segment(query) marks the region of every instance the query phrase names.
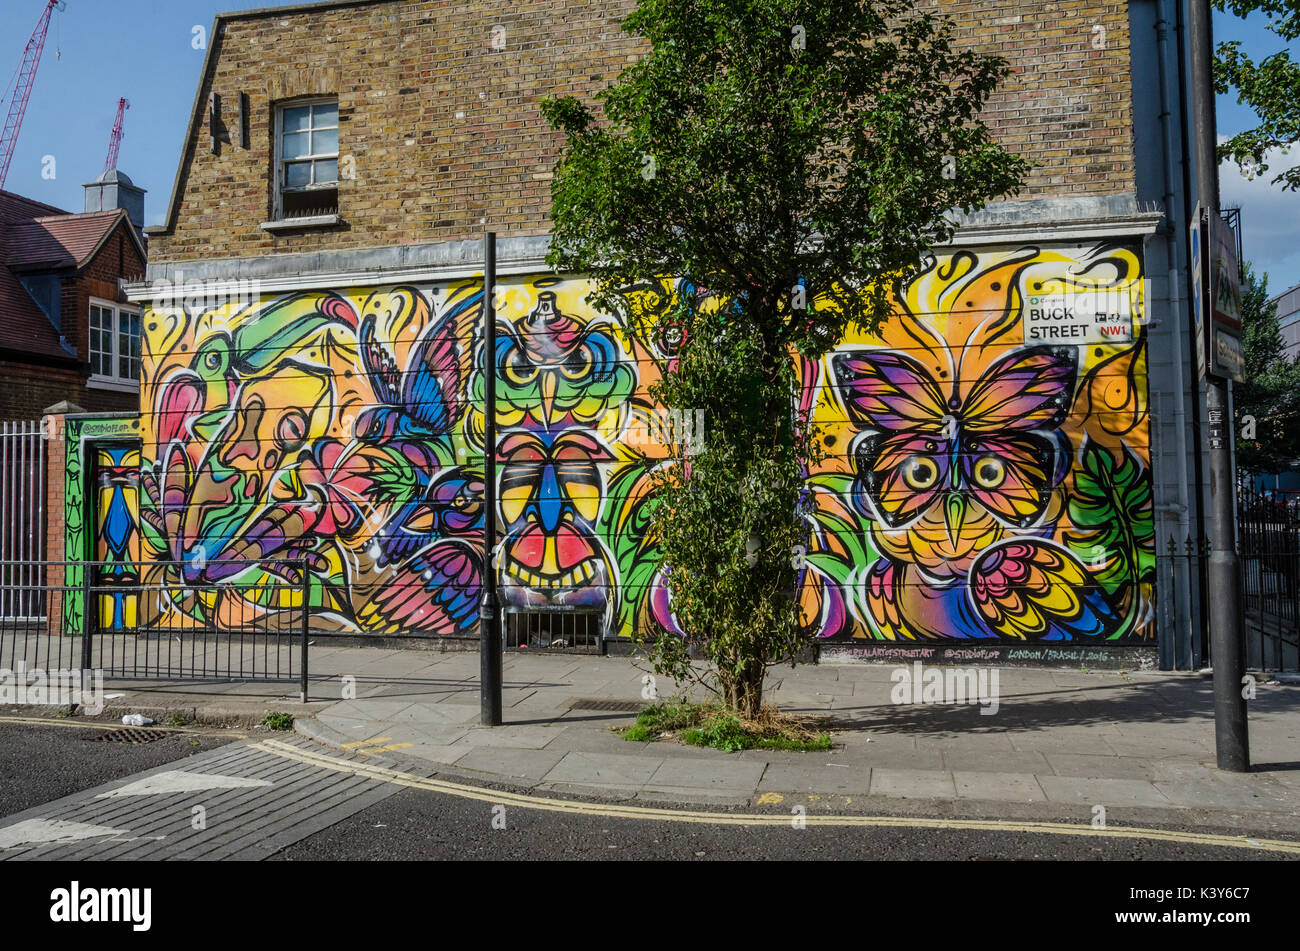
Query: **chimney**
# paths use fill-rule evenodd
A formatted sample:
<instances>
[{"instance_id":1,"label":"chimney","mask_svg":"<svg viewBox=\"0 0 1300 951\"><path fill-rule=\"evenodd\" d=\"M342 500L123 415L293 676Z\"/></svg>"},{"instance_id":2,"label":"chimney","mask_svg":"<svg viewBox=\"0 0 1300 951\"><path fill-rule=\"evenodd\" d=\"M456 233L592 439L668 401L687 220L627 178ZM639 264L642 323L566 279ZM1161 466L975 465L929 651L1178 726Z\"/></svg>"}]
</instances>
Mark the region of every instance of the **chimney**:
<instances>
[{"instance_id":1,"label":"chimney","mask_svg":"<svg viewBox=\"0 0 1300 951\"><path fill-rule=\"evenodd\" d=\"M85 196L84 212L89 212L119 209L124 209L138 232L143 230L144 189L137 187L126 174L115 169L110 169L102 174L95 182L84 184Z\"/></svg>"}]
</instances>

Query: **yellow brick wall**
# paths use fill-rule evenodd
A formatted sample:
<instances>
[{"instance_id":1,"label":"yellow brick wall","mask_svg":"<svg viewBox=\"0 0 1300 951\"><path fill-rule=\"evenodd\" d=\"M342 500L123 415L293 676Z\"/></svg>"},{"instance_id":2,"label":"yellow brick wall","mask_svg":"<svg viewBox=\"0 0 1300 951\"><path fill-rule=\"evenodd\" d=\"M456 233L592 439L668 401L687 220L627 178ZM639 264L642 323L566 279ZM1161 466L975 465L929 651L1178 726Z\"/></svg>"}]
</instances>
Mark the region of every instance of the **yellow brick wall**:
<instances>
[{"instance_id":1,"label":"yellow brick wall","mask_svg":"<svg viewBox=\"0 0 1300 951\"><path fill-rule=\"evenodd\" d=\"M468 237L488 226L505 236L548 232L549 173L562 138L548 129L536 106L541 96L571 93L588 97L611 80L639 47L618 26L634 0L396 1L227 20L212 41L212 68L202 81L201 100L216 91L229 139L212 155L206 113L186 144L180 209L172 232L152 236L151 263L334 249L388 246ZM1002 142L1039 163L1019 198L1129 192L1134 190L1127 5L1099 0L939 0L933 5L957 17L963 38L979 49L1006 56L1016 72L987 107L986 120ZM340 226L272 235L259 226L270 217L274 102L311 93L338 94L340 109L340 155L355 160L356 178L340 184ZM241 91L250 99L249 149L236 148L236 105ZM491 29L499 24L506 30L504 51L490 48Z\"/></svg>"}]
</instances>

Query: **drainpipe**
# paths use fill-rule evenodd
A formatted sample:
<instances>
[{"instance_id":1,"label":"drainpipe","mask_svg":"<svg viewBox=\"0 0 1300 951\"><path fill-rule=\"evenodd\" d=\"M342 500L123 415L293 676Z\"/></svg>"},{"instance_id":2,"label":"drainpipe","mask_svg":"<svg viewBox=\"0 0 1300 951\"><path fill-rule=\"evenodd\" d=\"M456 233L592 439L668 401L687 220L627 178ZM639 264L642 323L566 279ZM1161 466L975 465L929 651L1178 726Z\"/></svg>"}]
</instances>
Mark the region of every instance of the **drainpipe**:
<instances>
[{"instance_id":1,"label":"drainpipe","mask_svg":"<svg viewBox=\"0 0 1300 951\"><path fill-rule=\"evenodd\" d=\"M1180 272L1179 238L1182 233L1183 216L1178 213L1175 188L1175 145L1171 106L1173 98L1169 65L1169 7L1177 0L1158 0L1155 28L1158 50L1160 116L1163 144L1165 231L1166 260L1168 277L1168 299L1174 337L1186 332L1187 321L1182 290L1183 281ZM1177 450L1178 500L1176 504L1167 503L1154 508L1177 516L1180 540L1190 537L1190 510L1186 408L1187 392L1184 360L1176 357L1174 364L1176 395L1173 410ZM1172 665L1175 669L1191 663L1190 650L1179 650L1179 605L1175 602L1172 606L1174 620ZM1180 565L1176 558L1171 566L1171 577L1177 575L1175 587L1190 593L1190 559ZM1190 642L1191 602L1188 598L1188 638ZM1161 542L1157 538L1157 554Z\"/></svg>"},{"instance_id":2,"label":"drainpipe","mask_svg":"<svg viewBox=\"0 0 1300 951\"><path fill-rule=\"evenodd\" d=\"M1201 398L1199 382L1194 380L1191 405L1192 412L1191 429L1193 452L1192 456L1195 492L1195 540L1199 554L1201 542L1207 537L1203 488L1205 484L1203 469L1201 409ZM1192 649L1194 670L1203 666L1206 626L1208 615L1208 589L1205 563L1198 558L1197 583L1198 629L1202 636L1193 640ZM1174 0L1176 12L1175 30L1177 59L1178 95L1180 114L1186 115L1188 98L1186 69L1182 68L1186 62L1184 8L1181 0ZM1187 122L1179 122L1181 140L1183 201L1183 222L1190 222L1194 209L1190 143ZM1191 327L1189 313L1187 338L1189 366L1196 366L1197 341ZM1188 265L1186 286L1189 294L1193 291L1192 281L1200 278L1192 275Z\"/></svg>"}]
</instances>

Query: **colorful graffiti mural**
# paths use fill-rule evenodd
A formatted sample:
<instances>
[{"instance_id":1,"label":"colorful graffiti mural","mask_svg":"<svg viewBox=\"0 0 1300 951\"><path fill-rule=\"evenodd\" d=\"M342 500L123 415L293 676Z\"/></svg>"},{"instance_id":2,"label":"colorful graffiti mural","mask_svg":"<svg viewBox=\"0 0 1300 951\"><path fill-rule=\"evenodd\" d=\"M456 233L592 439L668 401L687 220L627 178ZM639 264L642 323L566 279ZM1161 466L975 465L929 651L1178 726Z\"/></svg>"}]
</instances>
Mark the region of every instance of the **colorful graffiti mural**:
<instances>
[{"instance_id":1,"label":"colorful graffiti mural","mask_svg":"<svg viewBox=\"0 0 1300 951\"><path fill-rule=\"evenodd\" d=\"M886 640L972 638L1017 641L1118 641L1151 638L1154 524L1149 469L1145 342L1139 258L1132 250L1103 246L1080 256L1042 249L956 254L934 263L906 289L878 337L852 337L805 377L820 401L815 414L835 455L828 469L809 477L818 494L816 548L804 602L823 636L856 634Z\"/></svg>"},{"instance_id":2,"label":"colorful graffiti mural","mask_svg":"<svg viewBox=\"0 0 1300 951\"><path fill-rule=\"evenodd\" d=\"M545 276L502 283L497 303L500 549L484 564L482 283L470 280L418 287L368 287L290 294L193 313L177 306L147 312L142 395L141 550L152 578L180 591L187 582L306 577L306 586L272 585L279 600L249 606L236 588L171 599L158 609L212 622L279 610L305 590L316 625L359 634L475 635L480 582L486 570L499 570L506 606L601 612L612 635L674 625L648 526L653 472L670 461L668 447L646 438L660 412L647 393L673 359L674 341L664 323L643 334L586 304L586 281ZM896 315L876 336L851 335L822 361L800 361L803 406L812 414L828 456L806 475L816 501L802 586L806 622L823 638L1142 641L1151 632L1152 536L1140 259L1131 248L1103 247L955 252L937 259L899 295ZM696 288L665 280L637 288L633 304L653 318Z\"/></svg>"},{"instance_id":3,"label":"colorful graffiti mural","mask_svg":"<svg viewBox=\"0 0 1300 951\"><path fill-rule=\"evenodd\" d=\"M99 563L94 582L100 602L98 624L100 629L123 630L136 628L137 621L139 569L138 500L141 454L139 446L96 446L94 463L95 509L94 561Z\"/></svg>"},{"instance_id":4,"label":"colorful graffiti mural","mask_svg":"<svg viewBox=\"0 0 1300 951\"><path fill-rule=\"evenodd\" d=\"M126 415L79 415L66 417L64 434L64 552L63 583L69 591L80 589L83 584L83 562L108 560L101 556L107 552L104 494L97 488L97 455L100 447L135 445L141 431L141 421L136 414ZM62 631L79 635L83 630L84 599L78 597L61 597ZM126 511L137 519L140 505L138 491L124 490L122 496ZM135 556L125 560L139 560L143 555L133 537L123 550ZM138 453L128 464L139 472L143 463ZM99 585L99 581L92 578L92 584Z\"/></svg>"}]
</instances>

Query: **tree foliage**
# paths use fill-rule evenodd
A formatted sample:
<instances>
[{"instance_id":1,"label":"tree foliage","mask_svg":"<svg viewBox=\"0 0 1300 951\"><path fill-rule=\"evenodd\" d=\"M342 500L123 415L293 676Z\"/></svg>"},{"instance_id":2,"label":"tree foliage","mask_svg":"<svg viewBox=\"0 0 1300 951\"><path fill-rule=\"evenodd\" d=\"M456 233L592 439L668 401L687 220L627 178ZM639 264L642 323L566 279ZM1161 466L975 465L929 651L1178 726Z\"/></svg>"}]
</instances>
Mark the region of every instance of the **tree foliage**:
<instances>
[{"instance_id":1,"label":"tree foliage","mask_svg":"<svg viewBox=\"0 0 1300 951\"><path fill-rule=\"evenodd\" d=\"M1245 382L1234 386L1234 409L1237 426L1237 463L1241 470L1257 474L1281 472L1293 468L1300 459L1300 361L1286 357L1276 307L1268 303L1268 275L1257 276L1250 266L1245 265L1242 289L1243 344L1245 359Z\"/></svg>"},{"instance_id":2,"label":"tree foliage","mask_svg":"<svg viewBox=\"0 0 1300 951\"><path fill-rule=\"evenodd\" d=\"M1218 160L1232 158L1249 178L1267 171L1266 151L1280 148L1286 149L1300 143L1300 66L1284 48L1257 61L1242 51L1238 40L1218 44L1213 70L1216 93L1237 92L1239 102L1252 108L1261 121L1257 126L1234 135L1218 147ZM1214 8L1243 17L1255 12L1267 14L1271 31L1287 42L1300 38L1300 0L1214 0ZM1286 190L1300 189L1300 165L1278 173L1271 181Z\"/></svg>"},{"instance_id":3,"label":"tree foliage","mask_svg":"<svg viewBox=\"0 0 1300 951\"><path fill-rule=\"evenodd\" d=\"M798 413L793 352L816 358L831 348L851 324L873 328L888 315L891 286L914 274L925 251L954 235L953 209L972 211L993 197L1015 193L1029 166L994 142L978 114L1009 69L1003 60L957 48L950 20L913 11L908 0L644 0L623 27L645 41L645 52L597 97L602 115L571 96L543 101L543 114L566 137L552 186L552 266L594 278L593 303L635 321L638 312L626 289L650 277L681 277L702 291L684 294L669 316L677 350L655 394L668 408L705 411L706 436L702 450L659 469L652 529L666 569L674 616L686 637L655 640L656 665L675 676L688 674L692 648L710 658L714 686L740 712L757 712L765 668L797 656L803 646L796 592L807 523L800 508L806 469L815 456L813 434Z\"/></svg>"}]
</instances>

